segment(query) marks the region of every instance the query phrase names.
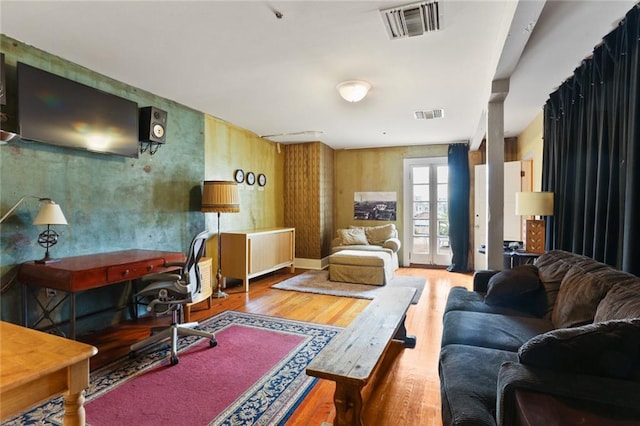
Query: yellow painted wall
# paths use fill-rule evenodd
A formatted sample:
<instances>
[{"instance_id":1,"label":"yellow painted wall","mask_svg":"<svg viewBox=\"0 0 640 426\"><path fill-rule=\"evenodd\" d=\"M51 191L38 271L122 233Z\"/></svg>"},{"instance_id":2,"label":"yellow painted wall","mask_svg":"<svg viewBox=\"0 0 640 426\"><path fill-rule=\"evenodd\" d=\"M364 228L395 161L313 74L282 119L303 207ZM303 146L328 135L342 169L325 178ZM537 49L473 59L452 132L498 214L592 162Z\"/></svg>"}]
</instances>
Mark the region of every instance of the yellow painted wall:
<instances>
[{"instance_id":1,"label":"yellow painted wall","mask_svg":"<svg viewBox=\"0 0 640 426\"><path fill-rule=\"evenodd\" d=\"M543 114L541 111L532 121L522 133L517 137L517 160L532 160L533 176L533 191L540 191L542 183L542 169L543 147Z\"/></svg>"},{"instance_id":2,"label":"yellow painted wall","mask_svg":"<svg viewBox=\"0 0 640 426\"><path fill-rule=\"evenodd\" d=\"M262 172L267 178L267 185L261 189L257 184L250 186L243 184L239 186L240 204L240 213L221 213L220 227L222 231L279 227L284 226L284 150L278 148L278 144L261 138L251 132L205 114L204 138L205 168L204 180L233 180L235 169L242 169L246 174L251 171L257 176ZM217 213L206 213L205 222L208 230L214 235L217 231ZM217 257L217 238L211 238L207 245L207 256Z\"/></svg>"},{"instance_id":3,"label":"yellow painted wall","mask_svg":"<svg viewBox=\"0 0 640 426\"><path fill-rule=\"evenodd\" d=\"M379 225L390 222L372 221L354 221L353 214L354 192L397 192L397 214L395 223L401 237L403 233L403 160L407 158L447 157L448 145L430 145L428 146L410 146L391 148L361 149L349 150L337 150L334 155L335 165L334 197L335 201L335 217L334 221L336 229L347 227L351 225L372 226Z\"/></svg>"}]
</instances>

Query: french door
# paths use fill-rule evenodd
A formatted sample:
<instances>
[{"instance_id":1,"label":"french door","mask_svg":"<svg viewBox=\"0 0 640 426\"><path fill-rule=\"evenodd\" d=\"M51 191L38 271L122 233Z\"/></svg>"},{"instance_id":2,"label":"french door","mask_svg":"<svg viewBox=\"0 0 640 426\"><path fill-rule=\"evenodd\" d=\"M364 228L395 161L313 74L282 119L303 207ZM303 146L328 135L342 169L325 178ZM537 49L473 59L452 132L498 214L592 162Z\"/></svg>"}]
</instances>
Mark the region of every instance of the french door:
<instances>
[{"instance_id":1,"label":"french door","mask_svg":"<svg viewBox=\"0 0 640 426\"><path fill-rule=\"evenodd\" d=\"M449 240L448 187L448 166L446 158L426 158L424 159L405 159L404 166L404 203L405 221L404 250L403 255L404 259L409 259L409 264L449 266L451 259L451 250Z\"/></svg>"}]
</instances>

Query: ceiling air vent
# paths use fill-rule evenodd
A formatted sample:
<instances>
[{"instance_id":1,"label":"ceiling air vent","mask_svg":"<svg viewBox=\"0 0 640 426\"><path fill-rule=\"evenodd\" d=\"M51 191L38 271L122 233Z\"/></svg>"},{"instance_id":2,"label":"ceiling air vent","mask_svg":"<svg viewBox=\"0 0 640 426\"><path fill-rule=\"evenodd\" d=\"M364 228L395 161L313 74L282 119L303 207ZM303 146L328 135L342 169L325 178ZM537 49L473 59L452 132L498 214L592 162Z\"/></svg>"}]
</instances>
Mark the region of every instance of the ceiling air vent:
<instances>
[{"instance_id":1,"label":"ceiling air vent","mask_svg":"<svg viewBox=\"0 0 640 426\"><path fill-rule=\"evenodd\" d=\"M396 39L422 35L427 32L440 30L441 19L439 5L437 1L431 1L412 4L388 9L380 10L383 21L390 39Z\"/></svg>"},{"instance_id":2,"label":"ceiling air vent","mask_svg":"<svg viewBox=\"0 0 640 426\"><path fill-rule=\"evenodd\" d=\"M433 109L435 110L418 111L414 112L415 119L420 120L426 120L438 118L443 118L444 116L444 110L442 109Z\"/></svg>"}]
</instances>

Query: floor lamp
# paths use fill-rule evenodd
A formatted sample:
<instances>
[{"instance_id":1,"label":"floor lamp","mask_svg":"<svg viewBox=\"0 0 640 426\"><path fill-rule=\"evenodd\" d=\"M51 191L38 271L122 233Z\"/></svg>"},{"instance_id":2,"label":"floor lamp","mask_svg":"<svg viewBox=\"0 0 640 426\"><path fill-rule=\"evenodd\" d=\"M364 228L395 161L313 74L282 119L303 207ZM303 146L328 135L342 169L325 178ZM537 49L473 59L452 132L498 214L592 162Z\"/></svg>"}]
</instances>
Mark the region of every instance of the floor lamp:
<instances>
[{"instance_id":1,"label":"floor lamp","mask_svg":"<svg viewBox=\"0 0 640 426\"><path fill-rule=\"evenodd\" d=\"M229 296L221 290L222 283L221 260L222 257L221 248L220 217L221 213L238 213L240 210L239 201L238 184L234 181L204 181L202 199L202 205L201 210L204 212L213 212L217 213L217 231L218 253L218 265L216 277L216 284L217 288L211 297L222 298Z\"/></svg>"},{"instance_id":2,"label":"floor lamp","mask_svg":"<svg viewBox=\"0 0 640 426\"><path fill-rule=\"evenodd\" d=\"M554 212L554 194L551 192L517 192L515 202L516 210L516 214L522 216L533 216L533 219L527 219L525 223L525 250L530 253L535 253L540 254L545 252L545 237L546 231L544 219L536 219L536 216L553 216Z\"/></svg>"}]
</instances>

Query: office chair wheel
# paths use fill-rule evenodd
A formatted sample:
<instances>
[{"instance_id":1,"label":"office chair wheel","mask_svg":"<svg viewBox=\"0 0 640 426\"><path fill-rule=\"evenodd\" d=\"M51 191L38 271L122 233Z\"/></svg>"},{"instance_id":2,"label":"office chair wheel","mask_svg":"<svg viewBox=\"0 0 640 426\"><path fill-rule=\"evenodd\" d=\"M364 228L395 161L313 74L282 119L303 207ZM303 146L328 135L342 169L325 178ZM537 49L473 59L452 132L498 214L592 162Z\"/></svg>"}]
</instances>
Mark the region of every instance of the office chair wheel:
<instances>
[{"instance_id":1,"label":"office chair wheel","mask_svg":"<svg viewBox=\"0 0 640 426\"><path fill-rule=\"evenodd\" d=\"M212 349L212 347L216 347L217 345L218 344L216 339L215 338L211 338L209 342L209 345Z\"/></svg>"},{"instance_id":2,"label":"office chair wheel","mask_svg":"<svg viewBox=\"0 0 640 426\"><path fill-rule=\"evenodd\" d=\"M170 358L170 364L173 365L177 365L179 362L179 360L177 356L173 355Z\"/></svg>"}]
</instances>

